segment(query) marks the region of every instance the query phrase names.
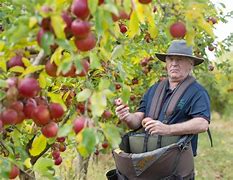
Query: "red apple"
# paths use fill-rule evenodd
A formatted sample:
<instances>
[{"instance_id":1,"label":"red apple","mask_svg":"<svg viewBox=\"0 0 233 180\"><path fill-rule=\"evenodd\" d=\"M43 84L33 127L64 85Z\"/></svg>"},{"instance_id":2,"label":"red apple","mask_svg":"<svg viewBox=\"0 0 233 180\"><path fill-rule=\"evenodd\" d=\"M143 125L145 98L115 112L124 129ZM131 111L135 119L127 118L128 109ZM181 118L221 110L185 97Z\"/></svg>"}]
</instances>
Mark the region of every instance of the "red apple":
<instances>
[{"instance_id":1,"label":"red apple","mask_svg":"<svg viewBox=\"0 0 233 180\"><path fill-rule=\"evenodd\" d=\"M11 110L12 109L13 109L18 112L23 111L24 106L22 101L16 101L14 102L10 105Z\"/></svg>"},{"instance_id":2,"label":"red apple","mask_svg":"<svg viewBox=\"0 0 233 180\"><path fill-rule=\"evenodd\" d=\"M133 101L137 98L136 97L135 95L131 95L130 98L131 101Z\"/></svg>"},{"instance_id":3,"label":"red apple","mask_svg":"<svg viewBox=\"0 0 233 180\"><path fill-rule=\"evenodd\" d=\"M53 119L57 119L62 117L64 113L64 110L62 106L58 103L51 103L49 106L51 118Z\"/></svg>"},{"instance_id":4,"label":"red apple","mask_svg":"<svg viewBox=\"0 0 233 180\"><path fill-rule=\"evenodd\" d=\"M143 4L147 4L151 3L152 0L139 0L139 2Z\"/></svg>"},{"instance_id":5,"label":"red apple","mask_svg":"<svg viewBox=\"0 0 233 180\"><path fill-rule=\"evenodd\" d=\"M134 85L139 83L138 78L133 78L132 81L133 86Z\"/></svg>"},{"instance_id":6,"label":"red apple","mask_svg":"<svg viewBox=\"0 0 233 180\"><path fill-rule=\"evenodd\" d=\"M44 30L48 30L48 31L52 29L51 22L51 21L50 17L45 17L47 18L43 18L41 22L41 26Z\"/></svg>"},{"instance_id":7,"label":"red apple","mask_svg":"<svg viewBox=\"0 0 233 180\"><path fill-rule=\"evenodd\" d=\"M23 112L21 111L19 112L18 113L18 117L16 122L15 123L15 124L19 124L22 123L25 118L25 116Z\"/></svg>"},{"instance_id":8,"label":"red apple","mask_svg":"<svg viewBox=\"0 0 233 180\"><path fill-rule=\"evenodd\" d=\"M62 157L60 156L56 159L55 160L54 164L56 165L60 165L62 162Z\"/></svg>"},{"instance_id":9,"label":"red apple","mask_svg":"<svg viewBox=\"0 0 233 180\"><path fill-rule=\"evenodd\" d=\"M115 89L117 90L121 89L121 84L117 83L115 85Z\"/></svg>"},{"instance_id":10,"label":"red apple","mask_svg":"<svg viewBox=\"0 0 233 180\"><path fill-rule=\"evenodd\" d=\"M8 88L12 87L16 87L18 83L18 78L16 77L11 77L6 80L6 81L8 85Z\"/></svg>"},{"instance_id":11,"label":"red apple","mask_svg":"<svg viewBox=\"0 0 233 180\"><path fill-rule=\"evenodd\" d=\"M76 111L82 113L80 114L84 114L85 110L85 104L83 103L78 103L76 107Z\"/></svg>"},{"instance_id":12,"label":"red apple","mask_svg":"<svg viewBox=\"0 0 233 180\"><path fill-rule=\"evenodd\" d=\"M127 32L127 26L126 25L121 23L120 25L119 23L120 32L124 34L125 33Z\"/></svg>"},{"instance_id":13,"label":"red apple","mask_svg":"<svg viewBox=\"0 0 233 180\"><path fill-rule=\"evenodd\" d=\"M82 66L82 71L81 72L77 74L77 76L82 77L86 76L87 72L88 74L89 66L90 66L89 62L87 58L84 58L84 60L83 58L81 62Z\"/></svg>"},{"instance_id":14,"label":"red apple","mask_svg":"<svg viewBox=\"0 0 233 180\"><path fill-rule=\"evenodd\" d=\"M58 128L58 127L57 123L53 122L48 123L47 125L43 126L41 130L43 135L48 138L52 138L57 136Z\"/></svg>"},{"instance_id":15,"label":"red apple","mask_svg":"<svg viewBox=\"0 0 233 180\"><path fill-rule=\"evenodd\" d=\"M9 173L9 179L13 179L17 177L20 173L20 172L19 168L15 165L13 165L10 172Z\"/></svg>"},{"instance_id":16,"label":"red apple","mask_svg":"<svg viewBox=\"0 0 233 180\"><path fill-rule=\"evenodd\" d=\"M22 60L22 56L18 55L17 55L13 57L7 62L7 67L8 69L16 66L20 66L25 68L25 66Z\"/></svg>"},{"instance_id":17,"label":"red apple","mask_svg":"<svg viewBox=\"0 0 233 180\"><path fill-rule=\"evenodd\" d=\"M207 22L211 22L212 24L216 24L217 23L217 19L213 17L209 17L207 20Z\"/></svg>"},{"instance_id":18,"label":"red apple","mask_svg":"<svg viewBox=\"0 0 233 180\"><path fill-rule=\"evenodd\" d=\"M8 125L10 124L12 125L16 123L18 119L18 115L16 111L12 109L8 108L10 109L5 109L2 114L2 121L4 125Z\"/></svg>"},{"instance_id":19,"label":"red apple","mask_svg":"<svg viewBox=\"0 0 233 180\"><path fill-rule=\"evenodd\" d=\"M73 0L73 2L71 8L72 13L78 17L79 18L84 20L89 16L90 12L88 7L88 3L87 0Z\"/></svg>"},{"instance_id":20,"label":"red apple","mask_svg":"<svg viewBox=\"0 0 233 180\"><path fill-rule=\"evenodd\" d=\"M148 58L144 58L140 61L140 65L143 67L147 66L149 61Z\"/></svg>"},{"instance_id":21,"label":"red apple","mask_svg":"<svg viewBox=\"0 0 233 180\"><path fill-rule=\"evenodd\" d=\"M37 34L37 42L40 47L41 45L42 41L41 43L42 39L42 38L45 32L46 32L42 27Z\"/></svg>"},{"instance_id":22,"label":"red apple","mask_svg":"<svg viewBox=\"0 0 233 180\"><path fill-rule=\"evenodd\" d=\"M18 90L20 95L24 97L34 97L39 93L40 89L40 87L38 81L34 78L25 78L21 80L20 80L18 84Z\"/></svg>"},{"instance_id":23,"label":"red apple","mask_svg":"<svg viewBox=\"0 0 233 180\"><path fill-rule=\"evenodd\" d=\"M59 142L65 142L66 137L57 137L56 141Z\"/></svg>"},{"instance_id":24,"label":"red apple","mask_svg":"<svg viewBox=\"0 0 233 180\"><path fill-rule=\"evenodd\" d=\"M170 34L175 38L183 38L186 34L186 28L184 23L182 22L175 22L177 23L173 23L170 27Z\"/></svg>"},{"instance_id":25,"label":"red apple","mask_svg":"<svg viewBox=\"0 0 233 180\"><path fill-rule=\"evenodd\" d=\"M157 7L155 5L153 8L153 13L157 12Z\"/></svg>"},{"instance_id":26,"label":"red apple","mask_svg":"<svg viewBox=\"0 0 233 180\"><path fill-rule=\"evenodd\" d=\"M112 114L109 110L105 110L102 115L103 118L108 119L112 116Z\"/></svg>"},{"instance_id":27,"label":"red apple","mask_svg":"<svg viewBox=\"0 0 233 180\"><path fill-rule=\"evenodd\" d=\"M50 60L48 60L45 66L45 70L46 72L49 76L56 77L57 76L56 71L57 73L57 66L54 62L52 63L51 64Z\"/></svg>"},{"instance_id":28,"label":"red apple","mask_svg":"<svg viewBox=\"0 0 233 180\"><path fill-rule=\"evenodd\" d=\"M214 70L214 66L213 65L209 65L208 68L209 71L213 71Z\"/></svg>"},{"instance_id":29,"label":"red apple","mask_svg":"<svg viewBox=\"0 0 233 180\"><path fill-rule=\"evenodd\" d=\"M73 129L77 135L82 129L83 129L85 125L85 120L86 122L85 117L78 117L78 118L74 120L73 125Z\"/></svg>"},{"instance_id":30,"label":"red apple","mask_svg":"<svg viewBox=\"0 0 233 180\"><path fill-rule=\"evenodd\" d=\"M94 48L96 44L96 39L94 35L95 34L89 33L87 37L83 39L75 39L75 44L77 48L81 51L88 51Z\"/></svg>"},{"instance_id":31,"label":"red apple","mask_svg":"<svg viewBox=\"0 0 233 180\"><path fill-rule=\"evenodd\" d=\"M115 99L114 102L116 106L118 106L122 104L123 103L121 99L119 98L117 99Z\"/></svg>"},{"instance_id":32,"label":"red apple","mask_svg":"<svg viewBox=\"0 0 233 180\"><path fill-rule=\"evenodd\" d=\"M108 142L104 142L103 144L102 142L102 146L105 150L109 145Z\"/></svg>"},{"instance_id":33,"label":"red apple","mask_svg":"<svg viewBox=\"0 0 233 180\"><path fill-rule=\"evenodd\" d=\"M87 37L90 31L91 27L90 23L87 21L83 21L79 19L77 19L73 21L71 26L71 30L74 36L78 39L82 39Z\"/></svg>"},{"instance_id":34,"label":"red apple","mask_svg":"<svg viewBox=\"0 0 233 180\"><path fill-rule=\"evenodd\" d=\"M43 105L40 105L36 107L33 112L32 117L33 115L33 120L38 126L42 126L47 124L51 121L50 117L50 113L47 107Z\"/></svg>"},{"instance_id":35,"label":"red apple","mask_svg":"<svg viewBox=\"0 0 233 180\"><path fill-rule=\"evenodd\" d=\"M64 152L66 149L66 145L64 143L60 143L59 146L59 150L60 152Z\"/></svg>"},{"instance_id":36,"label":"red apple","mask_svg":"<svg viewBox=\"0 0 233 180\"><path fill-rule=\"evenodd\" d=\"M70 29L72 22L72 18L68 11L63 11L61 17L62 15L62 18L66 25L66 27L69 27Z\"/></svg>"},{"instance_id":37,"label":"red apple","mask_svg":"<svg viewBox=\"0 0 233 180\"><path fill-rule=\"evenodd\" d=\"M23 111L26 117L28 118L32 118L33 112L35 108L36 110L37 105L36 101L34 99L30 98L28 100L27 98L26 105L25 103Z\"/></svg>"},{"instance_id":38,"label":"red apple","mask_svg":"<svg viewBox=\"0 0 233 180\"><path fill-rule=\"evenodd\" d=\"M98 0L98 5L100 5L104 3L104 0Z\"/></svg>"},{"instance_id":39,"label":"red apple","mask_svg":"<svg viewBox=\"0 0 233 180\"><path fill-rule=\"evenodd\" d=\"M52 156L54 160L59 158L60 156L60 151L56 150L55 149L52 153Z\"/></svg>"},{"instance_id":40,"label":"red apple","mask_svg":"<svg viewBox=\"0 0 233 180\"><path fill-rule=\"evenodd\" d=\"M210 51L213 51L215 48L211 43L208 47L209 52Z\"/></svg>"}]
</instances>

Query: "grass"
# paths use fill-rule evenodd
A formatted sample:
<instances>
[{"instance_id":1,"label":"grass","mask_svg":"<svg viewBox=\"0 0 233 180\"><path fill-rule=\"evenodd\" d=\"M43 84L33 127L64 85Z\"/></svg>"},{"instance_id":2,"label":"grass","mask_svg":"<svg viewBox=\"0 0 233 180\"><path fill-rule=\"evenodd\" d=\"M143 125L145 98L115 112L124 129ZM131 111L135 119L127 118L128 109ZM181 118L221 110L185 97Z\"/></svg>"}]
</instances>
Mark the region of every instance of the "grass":
<instances>
[{"instance_id":1,"label":"grass","mask_svg":"<svg viewBox=\"0 0 233 180\"><path fill-rule=\"evenodd\" d=\"M233 131L232 120L225 121L220 119L215 113L213 119L210 126L211 131L214 145L214 147L210 147L210 142L207 133L200 134L199 138L198 155L195 159L196 176L196 180L229 180L233 179L233 169L232 171L233 163ZM92 160L90 163L87 176L89 180L105 180L105 173L109 170L114 168L114 162L110 153L106 155L99 155L97 163L96 160Z\"/></svg>"}]
</instances>

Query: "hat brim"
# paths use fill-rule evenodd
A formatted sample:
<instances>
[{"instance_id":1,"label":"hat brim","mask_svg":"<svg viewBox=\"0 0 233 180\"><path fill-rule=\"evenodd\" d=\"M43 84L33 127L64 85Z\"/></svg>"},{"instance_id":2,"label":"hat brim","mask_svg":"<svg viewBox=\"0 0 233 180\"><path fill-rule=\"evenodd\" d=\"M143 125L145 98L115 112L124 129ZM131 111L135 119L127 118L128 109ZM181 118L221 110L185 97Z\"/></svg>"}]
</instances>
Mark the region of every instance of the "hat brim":
<instances>
[{"instance_id":1,"label":"hat brim","mask_svg":"<svg viewBox=\"0 0 233 180\"><path fill-rule=\"evenodd\" d=\"M171 53L167 54L161 53L155 53L156 57L160 60L164 62L166 62L166 56L182 56L192 58L194 61L194 66L196 66L202 63L203 61L204 63L204 59L203 58L199 58L194 56L184 55L185 54Z\"/></svg>"}]
</instances>

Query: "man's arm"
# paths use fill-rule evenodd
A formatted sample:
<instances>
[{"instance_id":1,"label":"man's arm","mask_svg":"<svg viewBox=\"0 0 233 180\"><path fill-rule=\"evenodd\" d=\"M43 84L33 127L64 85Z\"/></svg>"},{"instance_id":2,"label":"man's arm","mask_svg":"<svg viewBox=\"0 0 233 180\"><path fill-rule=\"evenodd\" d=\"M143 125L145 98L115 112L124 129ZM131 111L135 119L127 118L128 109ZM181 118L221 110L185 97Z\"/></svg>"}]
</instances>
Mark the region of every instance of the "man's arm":
<instances>
[{"instance_id":1,"label":"man's arm","mask_svg":"<svg viewBox=\"0 0 233 180\"><path fill-rule=\"evenodd\" d=\"M169 124L164 124L161 122L157 120L154 120L150 118L145 118L142 123L145 128L145 130L148 130L150 134L169 135L179 135L192 134L196 134L207 131L209 126L209 122L205 119L201 117L196 117L194 118L189 120L181 123L174 124L168 125Z\"/></svg>"}]
</instances>

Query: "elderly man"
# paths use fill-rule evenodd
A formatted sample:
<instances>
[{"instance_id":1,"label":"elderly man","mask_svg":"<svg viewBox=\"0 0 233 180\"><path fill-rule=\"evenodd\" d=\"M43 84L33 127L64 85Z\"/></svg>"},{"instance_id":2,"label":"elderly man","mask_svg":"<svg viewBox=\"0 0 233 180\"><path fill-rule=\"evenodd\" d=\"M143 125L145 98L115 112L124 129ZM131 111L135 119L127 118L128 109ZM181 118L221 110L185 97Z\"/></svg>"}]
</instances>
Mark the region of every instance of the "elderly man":
<instances>
[{"instance_id":1,"label":"elderly man","mask_svg":"<svg viewBox=\"0 0 233 180\"><path fill-rule=\"evenodd\" d=\"M166 66L168 77L168 84L165 90L165 94L163 98L161 108L159 114L158 119L153 119L148 116L150 107L152 103L153 96L159 83L154 84L144 95L141 101L137 112L131 113L129 111L129 107L123 103L119 98L118 103L115 110L116 114L121 121L127 124L128 127L132 129L136 129L143 126L148 133L154 135L176 135L180 136L190 134L194 135L191 141L193 154L195 157L197 148L197 134L203 132L207 131L210 120L210 100L208 94L204 88L196 81L189 86L182 95L180 100L174 111L166 123L163 122L165 118L164 110L169 102L170 97L171 97L178 86L191 74L193 67L202 63L203 59L196 57L192 55L192 46L187 46L186 41L182 40L173 40L166 54L156 53L157 58L162 61L166 62Z\"/></svg>"}]
</instances>

